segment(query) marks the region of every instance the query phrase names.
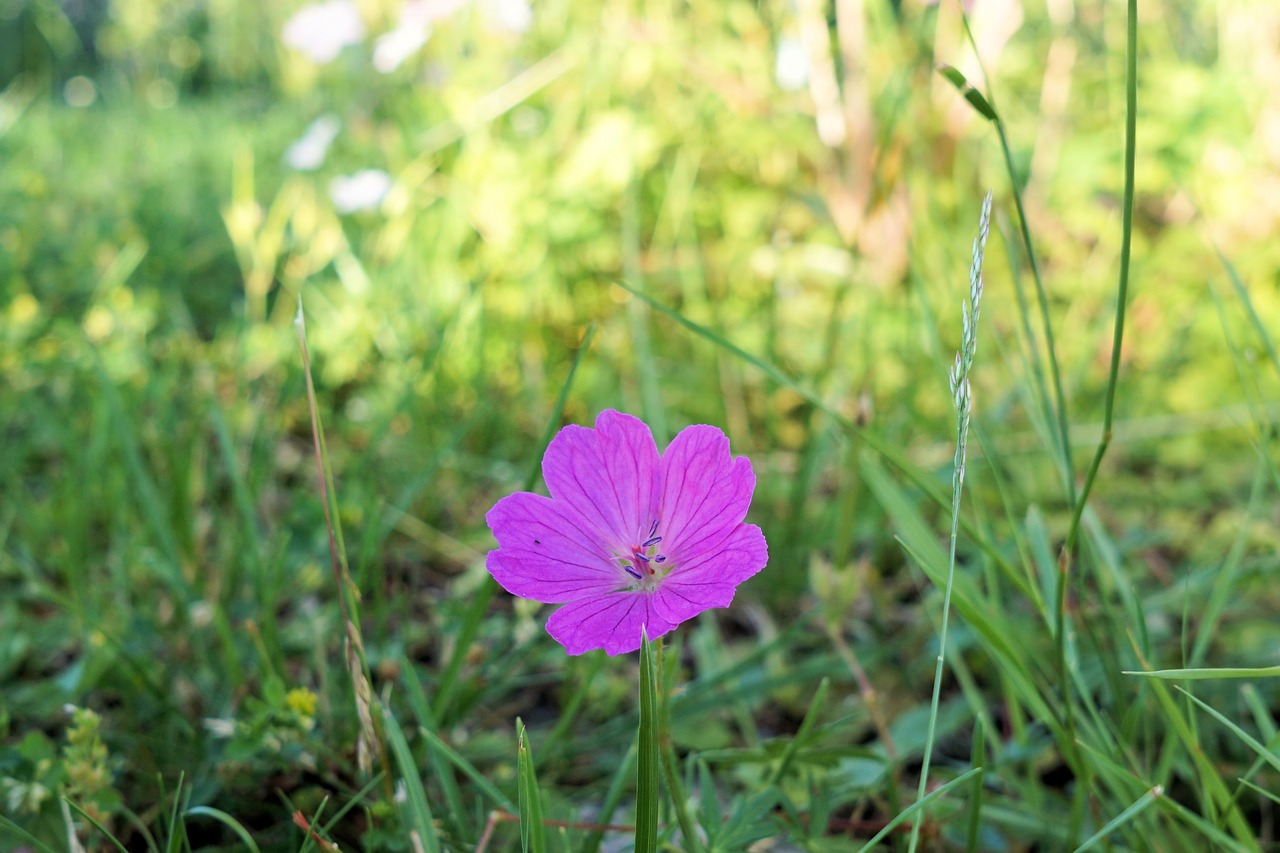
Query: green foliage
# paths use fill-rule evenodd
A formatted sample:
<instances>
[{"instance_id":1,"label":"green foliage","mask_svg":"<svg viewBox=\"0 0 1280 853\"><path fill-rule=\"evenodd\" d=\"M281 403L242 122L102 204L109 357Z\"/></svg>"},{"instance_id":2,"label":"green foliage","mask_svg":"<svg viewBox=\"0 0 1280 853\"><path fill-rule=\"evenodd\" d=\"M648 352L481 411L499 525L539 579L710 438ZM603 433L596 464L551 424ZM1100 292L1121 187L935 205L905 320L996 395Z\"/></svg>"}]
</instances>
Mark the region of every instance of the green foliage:
<instances>
[{"instance_id":1,"label":"green foliage","mask_svg":"<svg viewBox=\"0 0 1280 853\"><path fill-rule=\"evenodd\" d=\"M1033 7L1006 42L975 9L976 65L955 5L859 4L536 2L528 31L504 30L492 1L475 0L436 20L426 45L385 75L373 67L377 40L399 23L398 1L360 0L366 36L324 64L282 44L281 29L301 4L0 1L0 847L186 850L602 850L637 835L645 846L740 850L761 840L810 850L905 849L916 825L923 849L1265 849L1277 812L1275 637L1280 374L1274 145L1266 3L1145 5L1132 50L1119 6ZM541 452L556 429L609 406L645 416L662 442L688 422L720 424L759 476L752 518L769 536L771 563L726 610L707 614L640 659L566 658L540 627L546 613L497 589L485 571L485 512L501 494L538 486ZM995 197L947 640L941 645L956 420L947 387L979 198L989 186ZM330 480L318 490L307 386L291 323L301 296ZM362 210L334 198L334 180L383 169L391 188ZM317 164L291 166L290 147L324 114L340 129ZM809 53L806 87L786 89L774 63L796 44ZM1132 193L1125 193L1123 126L1130 92L1138 102ZM1133 252L1123 334L1115 330L1124 247ZM331 566L331 525L345 572L346 620ZM925 800L917 797L930 727L935 732ZM936 660L945 650L936 712L929 711Z\"/></svg>"}]
</instances>

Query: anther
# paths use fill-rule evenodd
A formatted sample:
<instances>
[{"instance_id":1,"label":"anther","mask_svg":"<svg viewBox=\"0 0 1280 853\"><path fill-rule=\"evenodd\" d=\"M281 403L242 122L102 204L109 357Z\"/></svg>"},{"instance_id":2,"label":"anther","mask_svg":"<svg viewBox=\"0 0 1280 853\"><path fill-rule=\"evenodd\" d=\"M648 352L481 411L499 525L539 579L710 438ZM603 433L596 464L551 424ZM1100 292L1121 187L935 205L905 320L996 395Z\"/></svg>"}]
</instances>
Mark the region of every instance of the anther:
<instances>
[{"instance_id":1,"label":"anther","mask_svg":"<svg viewBox=\"0 0 1280 853\"><path fill-rule=\"evenodd\" d=\"M642 544L640 547L645 548L650 547L662 541L662 536L653 536Z\"/></svg>"},{"instance_id":2,"label":"anther","mask_svg":"<svg viewBox=\"0 0 1280 853\"><path fill-rule=\"evenodd\" d=\"M640 579L643 577L639 573L629 566L624 566L625 571L629 574L636 579Z\"/></svg>"},{"instance_id":3,"label":"anther","mask_svg":"<svg viewBox=\"0 0 1280 853\"><path fill-rule=\"evenodd\" d=\"M646 563L650 562L650 558L648 556L641 554L637 552L633 555L636 559Z\"/></svg>"}]
</instances>

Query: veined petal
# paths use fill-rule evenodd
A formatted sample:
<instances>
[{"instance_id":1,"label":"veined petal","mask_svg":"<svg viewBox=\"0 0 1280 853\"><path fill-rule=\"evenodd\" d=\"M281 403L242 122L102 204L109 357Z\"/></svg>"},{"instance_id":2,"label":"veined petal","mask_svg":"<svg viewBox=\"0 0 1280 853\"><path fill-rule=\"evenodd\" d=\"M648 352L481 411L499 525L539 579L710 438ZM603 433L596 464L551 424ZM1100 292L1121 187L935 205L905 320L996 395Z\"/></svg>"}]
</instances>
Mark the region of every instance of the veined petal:
<instances>
[{"instance_id":1,"label":"veined petal","mask_svg":"<svg viewBox=\"0 0 1280 853\"><path fill-rule=\"evenodd\" d=\"M640 647L642 625L651 640L670 632L676 626L655 613L652 597L648 594L634 591L623 591L574 602L565 605L552 614L546 625L547 631L564 646L568 654L577 655L593 649L603 648L609 656L635 651Z\"/></svg>"},{"instance_id":2,"label":"veined petal","mask_svg":"<svg viewBox=\"0 0 1280 853\"><path fill-rule=\"evenodd\" d=\"M705 551L717 549L745 518L754 488L755 478L748 458L731 456L728 437L717 428L706 425L694 425L681 430L662 457L662 527L664 552L679 565Z\"/></svg>"},{"instance_id":3,"label":"veined petal","mask_svg":"<svg viewBox=\"0 0 1280 853\"><path fill-rule=\"evenodd\" d=\"M488 552L486 567L501 586L513 594L545 603L562 603L600 594L616 589L623 580L619 565L595 538L582 532L574 515L553 499L526 492L505 496L486 514L486 520L498 541L499 549Z\"/></svg>"},{"instance_id":4,"label":"veined petal","mask_svg":"<svg viewBox=\"0 0 1280 853\"><path fill-rule=\"evenodd\" d=\"M728 606L732 601L738 584L757 573L766 565L768 558L767 544L760 528L754 525L740 524L713 550L706 550L687 558L662 579L654 594L654 610L666 621L678 624L710 608Z\"/></svg>"},{"instance_id":5,"label":"veined petal","mask_svg":"<svg viewBox=\"0 0 1280 853\"><path fill-rule=\"evenodd\" d=\"M644 538L643 534L658 517L661 462L652 434L644 422L632 416L607 409L598 416L594 430L572 425L562 429L548 447L543 462L543 473L552 497L572 513L584 534L597 536L605 547L628 548Z\"/></svg>"}]
</instances>

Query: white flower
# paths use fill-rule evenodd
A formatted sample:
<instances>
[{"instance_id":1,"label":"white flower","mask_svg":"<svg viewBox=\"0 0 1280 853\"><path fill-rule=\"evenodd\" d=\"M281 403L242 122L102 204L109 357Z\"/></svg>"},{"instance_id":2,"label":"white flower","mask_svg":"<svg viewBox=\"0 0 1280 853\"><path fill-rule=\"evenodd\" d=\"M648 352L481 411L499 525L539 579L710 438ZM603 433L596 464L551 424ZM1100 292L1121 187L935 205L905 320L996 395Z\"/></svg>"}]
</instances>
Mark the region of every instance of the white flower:
<instances>
[{"instance_id":1,"label":"white flower","mask_svg":"<svg viewBox=\"0 0 1280 853\"><path fill-rule=\"evenodd\" d=\"M376 70L384 74L392 73L405 61L418 51L427 41L431 32L430 25L425 23L420 24L403 22L394 29L380 36L376 41L372 61Z\"/></svg>"},{"instance_id":2,"label":"white flower","mask_svg":"<svg viewBox=\"0 0 1280 853\"><path fill-rule=\"evenodd\" d=\"M796 91L805 87L808 77L808 57L802 41L794 36L784 36L779 40L775 65L775 79L780 88L787 91Z\"/></svg>"},{"instance_id":3,"label":"white flower","mask_svg":"<svg viewBox=\"0 0 1280 853\"><path fill-rule=\"evenodd\" d=\"M354 0L328 0L302 8L286 22L281 36L286 45L305 54L315 63L324 64L333 61L346 46L359 43L365 37L365 28Z\"/></svg>"},{"instance_id":4,"label":"white flower","mask_svg":"<svg viewBox=\"0 0 1280 853\"><path fill-rule=\"evenodd\" d=\"M378 207L391 189L393 179L387 172L377 169L366 169L349 176L340 176L333 179L329 186L330 197L339 213L350 213L374 209Z\"/></svg>"},{"instance_id":5,"label":"white flower","mask_svg":"<svg viewBox=\"0 0 1280 853\"><path fill-rule=\"evenodd\" d=\"M485 6L487 17L494 26L512 33L520 34L528 31L533 24L533 12L529 0L488 0Z\"/></svg>"},{"instance_id":6,"label":"white flower","mask_svg":"<svg viewBox=\"0 0 1280 853\"><path fill-rule=\"evenodd\" d=\"M326 114L312 122L301 137L291 144L285 153L284 160L292 168L301 171L311 171L321 167L331 144L338 134L341 126L339 119L334 114Z\"/></svg>"},{"instance_id":7,"label":"white flower","mask_svg":"<svg viewBox=\"0 0 1280 853\"><path fill-rule=\"evenodd\" d=\"M397 26L379 37L375 44L373 63L375 69L384 74L391 73L425 45L431 35L433 23L448 17L469 0L410 0L402 6Z\"/></svg>"},{"instance_id":8,"label":"white flower","mask_svg":"<svg viewBox=\"0 0 1280 853\"><path fill-rule=\"evenodd\" d=\"M404 5L401 15L401 21L411 20L414 16L419 17L427 23L442 20L467 4L471 0L410 0Z\"/></svg>"}]
</instances>

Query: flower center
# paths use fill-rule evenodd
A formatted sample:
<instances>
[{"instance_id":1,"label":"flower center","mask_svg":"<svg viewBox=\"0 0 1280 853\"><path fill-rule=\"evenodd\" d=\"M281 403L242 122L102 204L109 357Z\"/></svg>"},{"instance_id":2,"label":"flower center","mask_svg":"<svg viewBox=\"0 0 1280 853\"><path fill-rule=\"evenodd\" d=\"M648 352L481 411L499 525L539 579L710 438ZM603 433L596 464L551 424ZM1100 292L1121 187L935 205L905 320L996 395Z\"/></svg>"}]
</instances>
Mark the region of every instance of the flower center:
<instances>
[{"instance_id":1,"label":"flower center","mask_svg":"<svg viewBox=\"0 0 1280 853\"><path fill-rule=\"evenodd\" d=\"M627 553L619 554L618 557L625 572L637 581L647 584L661 579L671 567L665 564L668 558L657 550L663 538L657 534L659 522L655 519L644 541L632 545Z\"/></svg>"}]
</instances>

